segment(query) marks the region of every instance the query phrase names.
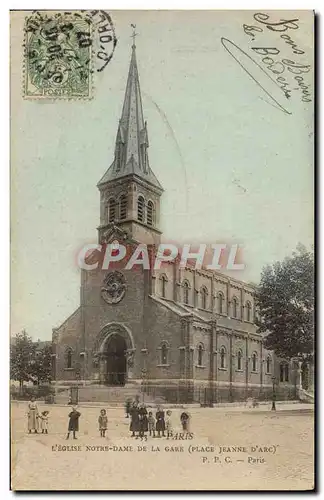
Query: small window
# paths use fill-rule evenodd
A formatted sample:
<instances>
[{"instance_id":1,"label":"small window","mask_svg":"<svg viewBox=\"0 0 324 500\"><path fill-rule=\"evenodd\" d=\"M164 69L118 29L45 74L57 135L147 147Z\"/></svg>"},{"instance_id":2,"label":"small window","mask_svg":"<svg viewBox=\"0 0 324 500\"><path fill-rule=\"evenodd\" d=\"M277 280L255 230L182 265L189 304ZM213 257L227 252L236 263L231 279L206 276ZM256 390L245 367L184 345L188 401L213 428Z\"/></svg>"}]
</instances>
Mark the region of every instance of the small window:
<instances>
[{"instance_id":1,"label":"small window","mask_svg":"<svg viewBox=\"0 0 324 500\"><path fill-rule=\"evenodd\" d=\"M281 363L280 366L280 382L288 382L289 380L289 367L287 363Z\"/></svg>"},{"instance_id":2,"label":"small window","mask_svg":"<svg viewBox=\"0 0 324 500\"><path fill-rule=\"evenodd\" d=\"M204 348L202 344L199 344L198 347L198 366L203 366L203 354Z\"/></svg>"},{"instance_id":3,"label":"small window","mask_svg":"<svg viewBox=\"0 0 324 500\"><path fill-rule=\"evenodd\" d=\"M166 343L162 343L161 346L161 365L167 365L168 363L168 347Z\"/></svg>"},{"instance_id":4,"label":"small window","mask_svg":"<svg viewBox=\"0 0 324 500\"><path fill-rule=\"evenodd\" d=\"M114 222L116 219L116 203L115 199L111 198L109 201L108 207L109 217L109 223Z\"/></svg>"},{"instance_id":5,"label":"small window","mask_svg":"<svg viewBox=\"0 0 324 500\"><path fill-rule=\"evenodd\" d=\"M266 371L267 373L271 373L271 358L268 354L266 361Z\"/></svg>"},{"instance_id":6,"label":"small window","mask_svg":"<svg viewBox=\"0 0 324 500\"><path fill-rule=\"evenodd\" d=\"M202 309L207 309L207 298L208 292L206 288L204 287L202 287L201 292L201 305Z\"/></svg>"},{"instance_id":7,"label":"small window","mask_svg":"<svg viewBox=\"0 0 324 500\"><path fill-rule=\"evenodd\" d=\"M154 206L152 201L149 201L147 205L147 224L151 226L153 226L154 220Z\"/></svg>"},{"instance_id":8,"label":"small window","mask_svg":"<svg viewBox=\"0 0 324 500\"><path fill-rule=\"evenodd\" d=\"M225 367L226 369L226 351L225 347L221 347L220 352L220 367L224 369Z\"/></svg>"},{"instance_id":9,"label":"small window","mask_svg":"<svg viewBox=\"0 0 324 500\"><path fill-rule=\"evenodd\" d=\"M222 293L220 292L219 291L218 298L218 311L221 315L224 311L223 310L224 297Z\"/></svg>"},{"instance_id":10,"label":"small window","mask_svg":"<svg viewBox=\"0 0 324 500\"><path fill-rule=\"evenodd\" d=\"M287 364L286 363L284 372L285 376L285 381L288 382L289 382L289 365Z\"/></svg>"},{"instance_id":11,"label":"small window","mask_svg":"<svg viewBox=\"0 0 324 500\"><path fill-rule=\"evenodd\" d=\"M232 302L232 308L233 318L237 318L238 312L238 301L236 297L233 297Z\"/></svg>"},{"instance_id":12,"label":"small window","mask_svg":"<svg viewBox=\"0 0 324 500\"><path fill-rule=\"evenodd\" d=\"M123 220L127 218L127 197L124 193L120 198L119 204L120 210L120 220Z\"/></svg>"},{"instance_id":13,"label":"small window","mask_svg":"<svg viewBox=\"0 0 324 500\"><path fill-rule=\"evenodd\" d=\"M257 355L258 354L254 353L252 355L252 371L255 372L257 371Z\"/></svg>"},{"instance_id":14,"label":"small window","mask_svg":"<svg viewBox=\"0 0 324 500\"><path fill-rule=\"evenodd\" d=\"M66 352L66 368L72 368L72 349L68 349Z\"/></svg>"},{"instance_id":15,"label":"small window","mask_svg":"<svg viewBox=\"0 0 324 500\"><path fill-rule=\"evenodd\" d=\"M139 196L137 204L137 209L138 217L137 217L140 222L144 222L145 218L145 202L143 197L141 196Z\"/></svg>"},{"instance_id":16,"label":"small window","mask_svg":"<svg viewBox=\"0 0 324 500\"><path fill-rule=\"evenodd\" d=\"M284 366L282 363L280 366L280 382L284 382Z\"/></svg>"},{"instance_id":17,"label":"small window","mask_svg":"<svg viewBox=\"0 0 324 500\"><path fill-rule=\"evenodd\" d=\"M166 296L166 288L167 280L166 276L162 275L160 279L161 279L161 295L164 299Z\"/></svg>"},{"instance_id":18,"label":"small window","mask_svg":"<svg viewBox=\"0 0 324 500\"><path fill-rule=\"evenodd\" d=\"M251 313L252 307L250 302L248 300L246 303L246 321L250 322L251 320Z\"/></svg>"},{"instance_id":19,"label":"small window","mask_svg":"<svg viewBox=\"0 0 324 500\"><path fill-rule=\"evenodd\" d=\"M189 284L186 280L183 284L183 301L185 304L189 304Z\"/></svg>"},{"instance_id":20,"label":"small window","mask_svg":"<svg viewBox=\"0 0 324 500\"><path fill-rule=\"evenodd\" d=\"M242 361L243 355L241 350L239 350L237 354L237 368L238 370L242 370Z\"/></svg>"}]
</instances>

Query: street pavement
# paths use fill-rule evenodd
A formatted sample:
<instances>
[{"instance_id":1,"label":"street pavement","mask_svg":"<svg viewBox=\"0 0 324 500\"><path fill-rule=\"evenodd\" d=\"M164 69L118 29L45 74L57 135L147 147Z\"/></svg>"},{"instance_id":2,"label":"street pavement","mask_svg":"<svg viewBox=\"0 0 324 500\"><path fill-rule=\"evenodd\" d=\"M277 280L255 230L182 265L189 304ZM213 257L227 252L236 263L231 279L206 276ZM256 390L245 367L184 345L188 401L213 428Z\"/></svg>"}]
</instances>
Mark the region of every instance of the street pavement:
<instances>
[{"instance_id":1,"label":"street pavement","mask_svg":"<svg viewBox=\"0 0 324 500\"><path fill-rule=\"evenodd\" d=\"M147 437L146 441L130 438L129 423L122 407L107 408L108 428L105 438L101 438L98 429L98 417L102 405L95 406L83 405L77 407L81 413L78 440L66 439L68 417L71 407L39 404L38 411L49 410L49 434L27 434L27 402L13 402L11 406L11 429L12 489L19 490L189 490L309 490L314 486L313 472L314 468L314 421L313 404L278 404L276 413L270 410L271 404L252 409L244 407L188 408L191 416L189 434L183 435L179 419L183 408L172 408L171 418L173 430L172 439Z\"/></svg>"}]
</instances>

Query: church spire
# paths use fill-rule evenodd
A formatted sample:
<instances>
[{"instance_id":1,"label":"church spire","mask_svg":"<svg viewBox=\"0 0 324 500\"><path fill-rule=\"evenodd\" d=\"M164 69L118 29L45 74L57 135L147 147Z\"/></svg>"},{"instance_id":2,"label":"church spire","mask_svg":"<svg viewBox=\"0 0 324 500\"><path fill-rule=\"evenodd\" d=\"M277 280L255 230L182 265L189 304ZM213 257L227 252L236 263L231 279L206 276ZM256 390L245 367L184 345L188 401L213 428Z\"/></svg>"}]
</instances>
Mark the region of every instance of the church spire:
<instances>
[{"instance_id":1,"label":"church spire","mask_svg":"<svg viewBox=\"0 0 324 500\"><path fill-rule=\"evenodd\" d=\"M136 38L135 25L131 25L134 29L132 36L133 40L131 57L122 112L117 132L115 148L115 155L113 163L101 180L98 185L99 186L115 179L128 175L133 174L161 189L161 185L150 168L147 150L149 146L146 122L144 122L141 96L136 56L135 36Z\"/></svg>"}]
</instances>

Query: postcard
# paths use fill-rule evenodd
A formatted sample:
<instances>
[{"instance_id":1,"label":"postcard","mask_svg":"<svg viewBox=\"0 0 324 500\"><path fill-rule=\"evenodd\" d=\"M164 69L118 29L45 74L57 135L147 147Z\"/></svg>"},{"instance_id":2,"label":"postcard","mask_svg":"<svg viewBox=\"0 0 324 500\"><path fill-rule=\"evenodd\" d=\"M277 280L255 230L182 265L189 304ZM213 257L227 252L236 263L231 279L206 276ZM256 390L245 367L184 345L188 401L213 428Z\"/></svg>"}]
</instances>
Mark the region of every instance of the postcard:
<instances>
[{"instance_id":1,"label":"postcard","mask_svg":"<svg viewBox=\"0 0 324 500\"><path fill-rule=\"evenodd\" d=\"M309 491L315 489L314 462L315 347L314 342L314 15L313 11L211 11L107 10L16 10L10 12L11 130L11 323L10 342L11 488L16 491Z\"/></svg>"}]
</instances>

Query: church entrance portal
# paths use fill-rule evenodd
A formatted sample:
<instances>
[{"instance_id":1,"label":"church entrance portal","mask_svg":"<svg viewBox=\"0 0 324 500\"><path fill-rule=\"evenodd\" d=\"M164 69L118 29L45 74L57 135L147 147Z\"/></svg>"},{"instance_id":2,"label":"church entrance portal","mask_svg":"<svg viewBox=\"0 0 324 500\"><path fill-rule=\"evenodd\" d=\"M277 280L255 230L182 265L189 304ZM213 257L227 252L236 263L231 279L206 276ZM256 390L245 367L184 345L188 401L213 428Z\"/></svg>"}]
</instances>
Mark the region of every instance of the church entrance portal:
<instances>
[{"instance_id":1,"label":"church entrance portal","mask_svg":"<svg viewBox=\"0 0 324 500\"><path fill-rule=\"evenodd\" d=\"M108 385L122 386L125 385L127 376L127 364L126 355L127 347L125 339L120 335L114 334L109 337L106 344L104 353L106 360L106 364L105 383Z\"/></svg>"}]
</instances>

